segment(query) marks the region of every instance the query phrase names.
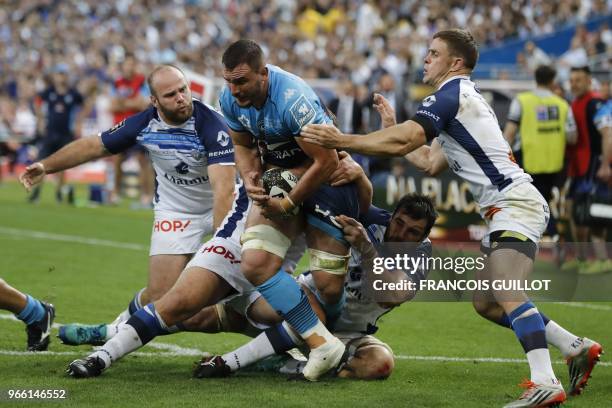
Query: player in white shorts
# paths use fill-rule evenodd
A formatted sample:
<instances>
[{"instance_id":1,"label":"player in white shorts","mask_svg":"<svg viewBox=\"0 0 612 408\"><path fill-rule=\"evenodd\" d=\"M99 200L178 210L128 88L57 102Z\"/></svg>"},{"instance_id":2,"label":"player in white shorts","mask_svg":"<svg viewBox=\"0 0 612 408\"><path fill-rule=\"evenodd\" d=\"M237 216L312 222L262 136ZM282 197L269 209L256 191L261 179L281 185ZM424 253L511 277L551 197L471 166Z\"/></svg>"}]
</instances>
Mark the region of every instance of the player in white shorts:
<instances>
[{"instance_id":1,"label":"player in white shorts","mask_svg":"<svg viewBox=\"0 0 612 408\"><path fill-rule=\"evenodd\" d=\"M489 232L483 244L489 255L485 278L495 280L524 280L532 270L538 242L548 222L548 207L543 198L531 184L531 178L515 162L492 109L475 87L469 76L476 65L478 51L475 41L469 32L462 30L445 30L435 34L426 55L423 81L436 88L436 92L424 99L412 119L365 136L345 135L333 127L322 125L309 125L301 130L305 140L331 148L339 148L372 155L402 155L422 170L434 175L448 167L458 175L470 183L471 191L487 223ZM547 341L561 349L568 359L570 368L570 394L580 394L603 348L592 340L575 336L548 319L529 300L524 291L492 291L490 299L475 299L474 305L478 309L483 302L491 312L483 313L486 317L513 330L524 348L531 372L531 379L523 384L526 390L518 400L510 402L506 407L535 407L556 405L566 401L566 395L552 368ZM424 146L428 140L432 141L431 146Z\"/></svg>"},{"instance_id":2,"label":"player in white shorts","mask_svg":"<svg viewBox=\"0 0 612 408\"><path fill-rule=\"evenodd\" d=\"M437 217L433 204L429 198L417 194L406 196L399 202L393 214L371 206L366 216L362 217L363 225L352 218L341 216L336 219L342 225L345 239L351 244L352 254L344 286L347 300L337 320L326 323L336 337L343 341L348 350L347 360L338 371L339 377L366 379L388 378L394 367L393 352L389 346L375 337L378 318L415 296L415 291L390 291L380 298L375 298L371 289L372 281L364 269L377 254L374 244L391 243L415 243L401 247L416 257L431 257L431 243L427 237ZM224 330L251 334L264 330L257 337L245 345L222 356L204 357L193 373L198 378L223 377L275 353L280 354L300 344L298 336L285 322L271 327L265 316L259 308L257 291L249 296L234 299L223 307L218 305L215 311L225 324ZM419 269L414 271L386 271L380 277L381 281L392 282L409 279L416 283L427 276L427 270ZM314 309L320 311L319 294L311 273L306 271L298 277L298 281L307 292ZM299 373L306 364L302 362L291 362L291 368L284 368L285 372ZM236 312L246 318L249 324L241 324ZM214 327L201 327L203 331L212 332Z\"/></svg>"},{"instance_id":3,"label":"player in white shorts","mask_svg":"<svg viewBox=\"0 0 612 408\"><path fill-rule=\"evenodd\" d=\"M28 167L20 177L22 184L28 189L41 182L44 176L93 160L123 151L136 144L143 146L151 158L156 175L156 185L154 201L154 220L151 238L149 276L147 287L137 293L127 310L120 315L120 320L124 320L143 305L160 298L172 286L187 263L202 243L205 236L213 232L227 214L231 206L236 176L232 145L227 126L221 114L210 107L192 99L185 75L177 68L170 65L160 65L149 74L148 84L151 89L151 107L140 113L130 117L97 136L84 138L73 142L54 154ZM75 337L79 327L69 327L60 329L64 342L77 341Z\"/></svg>"},{"instance_id":4,"label":"player in white shorts","mask_svg":"<svg viewBox=\"0 0 612 408\"><path fill-rule=\"evenodd\" d=\"M114 362L125 355L143 346L157 336L187 330L198 331L202 321L209 321L210 314L205 307L214 305L221 301L228 301L239 295L248 295L255 289L246 279L240 269L240 238L244 231L247 215L251 205L244 186L239 184L232 208L211 240L202 245L188 264L173 287L160 299L135 312L126 322L115 326L101 325L96 335L78 343L93 343L92 338L100 342L105 342L99 350L82 359L78 359L70 363L67 372L74 377L83 378L98 376ZM337 175L338 180L346 180L350 178L363 176L363 170L347 156ZM305 251L306 246L304 240L297 240L288 251L289 258L284 262L288 269L292 269ZM263 307L272 322L281 319L267 303ZM212 322L213 327L217 327L219 319L215 318ZM370 194L370 189L364 189L363 194Z\"/></svg>"}]
</instances>

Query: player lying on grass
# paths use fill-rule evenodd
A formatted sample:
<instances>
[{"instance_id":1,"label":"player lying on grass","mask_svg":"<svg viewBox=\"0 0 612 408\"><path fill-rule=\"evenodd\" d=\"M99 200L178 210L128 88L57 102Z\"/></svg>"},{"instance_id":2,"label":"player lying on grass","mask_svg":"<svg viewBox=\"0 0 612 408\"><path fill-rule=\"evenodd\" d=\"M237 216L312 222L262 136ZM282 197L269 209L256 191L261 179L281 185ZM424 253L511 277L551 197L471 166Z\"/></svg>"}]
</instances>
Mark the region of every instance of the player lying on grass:
<instances>
[{"instance_id":1,"label":"player lying on grass","mask_svg":"<svg viewBox=\"0 0 612 408\"><path fill-rule=\"evenodd\" d=\"M53 305L41 301L28 295L24 294L6 283L3 279L0 279L0 309L7 310L15 314L17 318L26 324L27 342L27 349L30 351L43 351L47 350L50 340L50 335L55 313L55 309Z\"/></svg>"},{"instance_id":2,"label":"player lying on grass","mask_svg":"<svg viewBox=\"0 0 612 408\"><path fill-rule=\"evenodd\" d=\"M419 168L435 175L449 166L458 175L470 183L471 191L479 205L489 230L482 244L489 256L485 278L492 280L525 280L532 270L538 242L548 222L548 204L531 183L531 177L520 168L513 159L510 147L504 139L493 110L478 91L469 76L476 65L479 51L471 34L462 30L445 30L435 34L426 55L423 81L437 89L435 93L424 99L412 119L368 135L345 135L331 126L309 124L301 133L305 140L331 148L340 148L371 155L404 156ZM576 337L565 331L556 330L522 290L514 291L493 291L491 300L505 325L514 331L525 352L532 377L521 385L526 389L518 399L507 404L506 408L554 406L566 401L566 394L552 367L547 341L555 342L556 334L565 341ZM595 342L580 339L575 348L578 355L570 361L570 394L580 394L603 348ZM429 139L431 146L424 146Z\"/></svg>"},{"instance_id":3,"label":"player lying on grass","mask_svg":"<svg viewBox=\"0 0 612 408\"><path fill-rule=\"evenodd\" d=\"M132 315L126 322L119 325L117 331L107 332L106 326L84 326L72 325L64 331L64 337L69 332L70 338L63 338L66 343L79 344L109 339L100 349L83 359L74 360L68 367L68 374L79 378L97 376L123 356L141 347L157 336L184 330L197 330L202 320L208 317L201 309L240 294L247 294L254 291L254 287L246 280L240 269L240 238L245 228L246 216L251 206L245 188L241 185L232 209L212 239L203 245L186 267L173 287L159 300L149 304ZM340 182L353 182L355 177L366 178L360 166L347 156L341 162L343 171L337 175ZM281 320L274 310L267 305L267 312L272 322ZM304 251L288 251L298 256L291 262L296 263Z\"/></svg>"},{"instance_id":4,"label":"player lying on grass","mask_svg":"<svg viewBox=\"0 0 612 408\"><path fill-rule=\"evenodd\" d=\"M154 223L152 229L147 286L136 294L129 306L119 317L117 322L124 321L133 313L144 305L159 298L170 289L189 260L200 246L204 238L219 226L231 207L235 185L235 172L233 148L223 116L210 107L192 99L186 78L181 70L171 65L162 65L155 68L148 77L152 106L142 112L132 116L97 136L87 137L74 141L50 156L29 166L19 179L28 191L42 181L45 176L94 160L124 151L137 144L146 149L155 169L157 187L154 202Z\"/></svg>"},{"instance_id":5,"label":"player lying on grass","mask_svg":"<svg viewBox=\"0 0 612 408\"><path fill-rule=\"evenodd\" d=\"M335 322L327 326L348 348L348 359L337 372L338 376L347 378L374 379L388 378L394 367L393 352L389 346L372 335L379 329L376 325L380 317L415 296L416 290L394 290L378 294L371 289L374 278L388 283L409 280L416 282L426 277L427 269L409 271L389 270L378 276L371 273L372 258L378 256L375 244L412 243L412 245L400 245L401 249L416 257L431 257L431 244L427 237L437 217L433 204L429 198L417 194L405 196L400 200L392 214L372 206L361 223L344 215L336 218L342 226L345 239L351 244L352 256L344 286L347 300ZM243 346L222 356L204 357L194 371L194 377L205 378L226 376L271 355L283 353L301 344L299 338L285 322L269 327L269 321L261 311L261 299L256 293L207 309L212 316L217 316L226 330L251 334L262 331L259 335ZM320 309L320 294L309 271L296 278L308 295L315 310ZM215 332L215 326L205 326L216 319L210 317L207 322L203 320L202 331ZM295 363L292 368L292 373L301 373L306 362Z\"/></svg>"}]
</instances>

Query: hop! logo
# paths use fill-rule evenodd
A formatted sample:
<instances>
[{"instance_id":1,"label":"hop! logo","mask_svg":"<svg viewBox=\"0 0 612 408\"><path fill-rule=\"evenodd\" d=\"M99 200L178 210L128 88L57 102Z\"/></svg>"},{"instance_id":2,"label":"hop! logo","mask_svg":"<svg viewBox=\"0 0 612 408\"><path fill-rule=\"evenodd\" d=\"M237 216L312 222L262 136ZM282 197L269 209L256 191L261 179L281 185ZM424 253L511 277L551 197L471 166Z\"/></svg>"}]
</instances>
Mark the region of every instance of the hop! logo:
<instances>
[{"instance_id":1,"label":"hop! logo","mask_svg":"<svg viewBox=\"0 0 612 408\"><path fill-rule=\"evenodd\" d=\"M240 260L237 260L234 254L230 251L224 247L220 245L211 245L202 249L201 253L214 253L218 255L223 256L224 258L229 260L231 264L241 263L240 262Z\"/></svg>"},{"instance_id":2,"label":"hop! logo","mask_svg":"<svg viewBox=\"0 0 612 408\"><path fill-rule=\"evenodd\" d=\"M176 232L178 231L183 232L190 224L190 219L184 222L180 220L160 220L155 221L154 228L154 232Z\"/></svg>"}]
</instances>

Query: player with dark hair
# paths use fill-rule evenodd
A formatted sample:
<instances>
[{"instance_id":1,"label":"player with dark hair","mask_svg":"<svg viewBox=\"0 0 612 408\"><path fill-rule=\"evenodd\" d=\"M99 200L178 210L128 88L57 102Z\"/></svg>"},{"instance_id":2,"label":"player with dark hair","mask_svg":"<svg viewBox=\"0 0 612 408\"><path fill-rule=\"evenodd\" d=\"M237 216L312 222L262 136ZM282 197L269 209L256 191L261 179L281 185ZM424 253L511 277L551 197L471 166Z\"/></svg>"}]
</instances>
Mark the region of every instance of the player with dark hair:
<instances>
[{"instance_id":1,"label":"player with dark hair","mask_svg":"<svg viewBox=\"0 0 612 408\"><path fill-rule=\"evenodd\" d=\"M375 245L389 243L414 243L401 247L415 257L430 257L432 253L431 243L427 237L437 217L433 202L425 195L411 194L403 197L397 204L393 213L371 206L367 213L357 220L344 216L337 217L337 221L342 225L344 237L352 246L351 262L344 284L347 295L347 300L339 316L333 324L333 332L349 349L348 359L337 372L338 377L365 379L384 379L390 375L394 367L394 359L391 347L375 337L379 318L393 309L410 300L417 294L414 290L395 290L386 292L383 299L375 299L372 295L372 273L365 269L372 265L373 258L378 255ZM257 313L248 307L234 308L235 303L231 302L222 309L222 314L241 313L248 322L241 332L250 333L263 330L260 334L248 343L221 356L205 357L194 370L194 376L201 378L224 377L273 354L281 354L301 344L285 323L271 326L257 321ZM375 277L382 282L400 284L408 280L417 283L426 277L428 270L424 267L411 271L389 270ZM309 270L298 277L298 282L305 288L314 307L318 306L319 291L314 283L312 275ZM301 373L304 367L304 361L290 361L281 372ZM256 303L251 295L250 303ZM210 328L202 331L211 332Z\"/></svg>"},{"instance_id":2,"label":"player with dark hair","mask_svg":"<svg viewBox=\"0 0 612 408\"><path fill-rule=\"evenodd\" d=\"M531 182L531 178L512 159L510 148L504 139L492 109L476 89L469 77L476 63L478 52L476 44L470 33L462 30L446 30L435 34L425 58L423 81L438 90L423 100L414 117L407 121L364 136L343 134L331 126L309 124L301 133L305 140L331 148L340 148L373 155L403 155L419 168L431 174L437 174L448 166L457 174L469 182L471 190L481 209L481 214L488 226L488 233L483 242L483 249L488 255L487 278L493 280L525 279L532 270L538 242L548 222L548 205ZM512 291L492 291L493 303L500 311L500 320L514 331L525 351L531 371L531 380L523 384L526 390L517 401L509 403L506 407L533 407L548 406L562 403L567 397L553 371L547 341L549 323L522 290ZM571 394L577 394L582 390L602 350L599 344L587 339L579 339L575 346L570 368ZM576 337L565 331L558 331L557 335L563 342ZM423 146L429 140L432 146Z\"/></svg>"}]
</instances>

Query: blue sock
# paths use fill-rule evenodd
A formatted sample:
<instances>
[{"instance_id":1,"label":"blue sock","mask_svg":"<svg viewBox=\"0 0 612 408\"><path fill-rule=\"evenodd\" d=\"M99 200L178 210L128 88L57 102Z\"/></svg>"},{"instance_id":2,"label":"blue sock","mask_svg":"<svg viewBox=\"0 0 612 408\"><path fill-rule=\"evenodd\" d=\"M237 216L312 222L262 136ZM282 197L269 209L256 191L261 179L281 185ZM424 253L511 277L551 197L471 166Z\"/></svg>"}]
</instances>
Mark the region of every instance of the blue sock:
<instances>
[{"instance_id":1,"label":"blue sock","mask_svg":"<svg viewBox=\"0 0 612 408\"><path fill-rule=\"evenodd\" d=\"M16 316L18 319L23 321L27 325L40 321L45 315L45 310L40 301L34 298L29 295L26 295L27 299L26 305L22 311L18 314Z\"/></svg>"},{"instance_id":2,"label":"blue sock","mask_svg":"<svg viewBox=\"0 0 612 408\"><path fill-rule=\"evenodd\" d=\"M526 353L536 349L548 349L546 340L544 323L540 313L536 313L523 317L519 317L525 312L536 307L530 302L526 302L511 312L509 318L512 323L512 327L522 346Z\"/></svg>"},{"instance_id":3,"label":"blue sock","mask_svg":"<svg viewBox=\"0 0 612 408\"><path fill-rule=\"evenodd\" d=\"M289 350L297 346L296 345L289 335L281 323L269 328L264 331L274 350L276 354L280 354Z\"/></svg>"},{"instance_id":4,"label":"blue sock","mask_svg":"<svg viewBox=\"0 0 612 408\"><path fill-rule=\"evenodd\" d=\"M346 294L343 288L342 293L340 300L334 304L328 304L320 297L319 293L316 293L316 297L319 301L324 311L326 316L327 322L326 326L332 328L339 317L346 302Z\"/></svg>"},{"instance_id":5,"label":"blue sock","mask_svg":"<svg viewBox=\"0 0 612 408\"><path fill-rule=\"evenodd\" d=\"M169 334L169 333L165 324L155 309L153 303L151 303L134 313L126 323L134 328L138 335L143 345L149 342L154 338L160 335Z\"/></svg>"},{"instance_id":6,"label":"blue sock","mask_svg":"<svg viewBox=\"0 0 612 408\"><path fill-rule=\"evenodd\" d=\"M143 308L143 307L140 302L140 297L141 293L146 289L144 288L143 288L136 293L134 297L130 302L128 308L130 315L132 315Z\"/></svg>"},{"instance_id":7,"label":"blue sock","mask_svg":"<svg viewBox=\"0 0 612 408\"><path fill-rule=\"evenodd\" d=\"M297 331L301 334L312 328L320 321L312 309L309 303L306 295L298 283L287 273L281 268L277 273L262 284L257 287L259 291L276 312L280 315Z\"/></svg>"},{"instance_id":8,"label":"blue sock","mask_svg":"<svg viewBox=\"0 0 612 408\"><path fill-rule=\"evenodd\" d=\"M507 328L512 328L510 321L510 318L506 315L508 314L503 313L501 319L501 321L497 322L500 325ZM547 325L550 320L547 316L540 312L544 325L545 326Z\"/></svg>"}]
</instances>

